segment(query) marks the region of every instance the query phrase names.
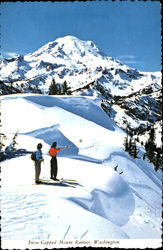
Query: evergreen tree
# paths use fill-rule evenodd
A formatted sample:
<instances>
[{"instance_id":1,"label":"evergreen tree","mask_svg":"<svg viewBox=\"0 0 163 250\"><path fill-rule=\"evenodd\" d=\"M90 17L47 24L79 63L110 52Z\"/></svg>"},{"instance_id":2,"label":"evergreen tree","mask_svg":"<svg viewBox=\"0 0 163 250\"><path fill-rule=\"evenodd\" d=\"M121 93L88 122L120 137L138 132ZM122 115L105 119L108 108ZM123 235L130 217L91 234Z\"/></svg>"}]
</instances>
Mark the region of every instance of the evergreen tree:
<instances>
[{"instance_id":1,"label":"evergreen tree","mask_svg":"<svg viewBox=\"0 0 163 250\"><path fill-rule=\"evenodd\" d=\"M58 87L55 81L55 79L52 79L52 83L49 88L49 95L54 95L58 94Z\"/></svg>"},{"instance_id":2,"label":"evergreen tree","mask_svg":"<svg viewBox=\"0 0 163 250\"><path fill-rule=\"evenodd\" d=\"M147 159L146 158L146 153L144 153L143 156L143 160Z\"/></svg>"},{"instance_id":3,"label":"evergreen tree","mask_svg":"<svg viewBox=\"0 0 163 250\"><path fill-rule=\"evenodd\" d=\"M149 134L149 138L145 144L146 154L146 155L151 163L153 163L155 167L154 168L156 172L158 169L162 169L162 150L161 148L157 148L155 142L155 137L156 139L154 127L153 126L150 130Z\"/></svg>"},{"instance_id":4,"label":"evergreen tree","mask_svg":"<svg viewBox=\"0 0 163 250\"><path fill-rule=\"evenodd\" d=\"M71 95L69 94L71 94L70 87L68 87L66 80L65 80L63 84L63 94Z\"/></svg>"},{"instance_id":5,"label":"evergreen tree","mask_svg":"<svg viewBox=\"0 0 163 250\"><path fill-rule=\"evenodd\" d=\"M128 126L127 124L126 131L127 135L124 140L125 151L128 152L129 150L129 133Z\"/></svg>"},{"instance_id":6,"label":"evergreen tree","mask_svg":"<svg viewBox=\"0 0 163 250\"><path fill-rule=\"evenodd\" d=\"M18 131L17 131L14 136L12 140L12 149L11 147L12 151L15 151L16 149L16 143L17 145L16 139L18 135Z\"/></svg>"},{"instance_id":7,"label":"evergreen tree","mask_svg":"<svg viewBox=\"0 0 163 250\"><path fill-rule=\"evenodd\" d=\"M163 164L162 159L162 157L161 150L162 152L161 148L157 148L156 151L157 151L156 155L155 164L154 162L155 167L155 171L159 170L157 169L162 169L162 162Z\"/></svg>"},{"instance_id":8,"label":"evergreen tree","mask_svg":"<svg viewBox=\"0 0 163 250\"><path fill-rule=\"evenodd\" d=\"M134 158L137 158L138 153L137 144L136 146L136 141L134 139L132 147L133 148L132 155Z\"/></svg>"},{"instance_id":9,"label":"evergreen tree","mask_svg":"<svg viewBox=\"0 0 163 250\"><path fill-rule=\"evenodd\" d=\"M131 136L129 140L129 146L127 147L129 147L128 151L130 155L132 155L133 147L133 138L131 133Z\"/></svg>"},{"instance_id":10,"label":"evergreen tree","mask_svg":"<svg viewBox=\"0 0 163 250\"><path fill-rule=\"evenodd\" d=\"M132 157L137 158L138 151L137 148L136 142L134 138L133 139L133 135L131 131L130 132L131 136L128 142L128 139L126 139L126 144L125 145L127 150L126 150Z\"/></svg>"},{"instance_id":11,"label":"evergreen tree","mask_svg":"<svg viewBox=\"0 0 163 250\"><path fill-rule=\"evenodd\" d=\"M155 141L155 131L153 126L150 130L149 137L149 138L146 143L145 146L145 148L147 152L147 156L150 161L150 162L154 162L156 148Z\"/></svg>"},{"instance_id":12,"label":"evergreen tree","mask_svg":"<svg viewBox=\"0 0 163 250\"><path fill-rule=\"evenodd\" d=\"M160 158L161 160L160 155L160 154L161 153L157 152L155 166L155 170L156 172L159 168L160 164Z\"/></svg>"},{"instance_id":13,"label":"evergreen tree","mask_svg":"<svg viewBox=\"0 0 163 250\"><path fill-rule=\"evenodd\" d=\"M128 153L129 147L128 137L125 137L124 144L126 153L127 151Z\"/></svg>"},{"instance_id":14,"label":"evergreen tree","mask_svg":"<svg viewBox=\"0 0 163 250\"><path fill-rule=\"evenodd\" d=\"M4 141L5 140L7 139L6 135L4 133L0 133L0 152L2 150L4 146L5 146Z\"/></svg>"}]
</instances>

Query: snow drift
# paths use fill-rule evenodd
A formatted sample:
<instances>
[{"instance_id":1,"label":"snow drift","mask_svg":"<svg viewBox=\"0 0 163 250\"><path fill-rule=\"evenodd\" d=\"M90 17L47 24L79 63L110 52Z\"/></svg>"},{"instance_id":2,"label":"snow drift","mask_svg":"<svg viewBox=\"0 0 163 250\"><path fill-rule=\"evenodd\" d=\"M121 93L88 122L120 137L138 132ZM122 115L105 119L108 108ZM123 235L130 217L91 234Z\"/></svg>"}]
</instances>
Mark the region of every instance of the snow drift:
<instances>
[{"instance_id":1,"label":"snow drift","mask_svg":"<svg viewBox=\"0 0 163 250\"><path fill-rule=\"evenodd\" d=\"M123 145L125 133L110 119L100 107L99 99L92 97L60 97L23 94L1 97L2 117L2 131L8 138L5 143L9 143L14 134L18 131L17 148L29 151L34 151L38 142L43 143L43 151L44 161L41 174L41 179L50 179L50 158L47 153L53 141L57 141L59 146L69 145L69 148L58 153L58 178L73 179L77 180L80 184L46 185L34 185L34 167L29 154L7 160L2 163L1 175L2 181L2 246L7 246L13 240L26 240L30 249L29 240L82 240L105 239L161 239L161 172L155 172L150 163L141 159L133 160L123 149ZM14 247L18 249L18 241ZM118 171L113 170L118 165ZM123 173L118 175L119 171Z\"/></svg>"}]
</instances>

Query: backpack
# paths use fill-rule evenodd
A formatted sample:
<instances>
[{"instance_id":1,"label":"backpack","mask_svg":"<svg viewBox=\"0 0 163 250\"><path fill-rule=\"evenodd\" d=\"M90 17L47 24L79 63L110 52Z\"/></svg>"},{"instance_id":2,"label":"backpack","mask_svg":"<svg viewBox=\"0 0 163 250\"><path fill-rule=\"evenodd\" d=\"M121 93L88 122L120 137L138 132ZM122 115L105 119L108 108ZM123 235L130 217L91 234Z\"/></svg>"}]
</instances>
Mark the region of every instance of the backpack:
<instances>
[{"instance_id":1,"label":"backpack","mask_svg":"<svg viewBox=\"0 0 163 250\"><path fill-rule=\"evenodd\" d=\"M36 161L36 152L32 152L31 156L31 160Z\"/></svg>"}]
</instances>

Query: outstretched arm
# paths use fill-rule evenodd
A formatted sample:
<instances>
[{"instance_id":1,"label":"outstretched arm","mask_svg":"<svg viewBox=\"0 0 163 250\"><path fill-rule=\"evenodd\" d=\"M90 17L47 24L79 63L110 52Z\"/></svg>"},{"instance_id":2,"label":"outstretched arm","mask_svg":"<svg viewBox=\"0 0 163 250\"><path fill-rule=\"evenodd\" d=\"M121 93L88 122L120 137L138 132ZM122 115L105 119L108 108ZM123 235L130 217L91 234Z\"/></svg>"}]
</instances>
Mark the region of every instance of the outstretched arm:
<instances>
[{"instance_id":1,"label":"outstretched arm","mask_svg":"<svg viewBox=\"0 0 163 250\"><path fill-rule=\"evenodd\" d=\"M70 146L65 146L61 148L59 149L62 150L69 147Z\"/></svg>"}]
</instances>

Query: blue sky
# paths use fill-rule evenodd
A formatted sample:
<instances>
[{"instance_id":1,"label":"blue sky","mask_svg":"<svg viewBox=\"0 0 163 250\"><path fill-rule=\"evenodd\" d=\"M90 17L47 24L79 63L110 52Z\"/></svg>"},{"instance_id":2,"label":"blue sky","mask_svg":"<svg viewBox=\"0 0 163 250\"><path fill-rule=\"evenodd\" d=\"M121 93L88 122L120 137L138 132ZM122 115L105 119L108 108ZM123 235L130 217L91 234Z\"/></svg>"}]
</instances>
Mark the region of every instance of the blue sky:
<instances>
[{"instance_id":1,"label":"blue sky","mask_svg":"<svg viewBox=\"0 0 163 250\"><path fill-rule=\"evenodd\" d=\"M1 15L0 19L1 25L1 51L2 57L12 56L16 54L23 54L32 53L47 43L53 41L59 37L70 35L75 36L82 40L91 40L104 52L108 55L123 62L129 66L137 69L141 71L159 71L161 68L161 26L160 1L91 1L81 2L77 1L73 2L7 2L1 3Z\"/></svg>"}]
</instances>

